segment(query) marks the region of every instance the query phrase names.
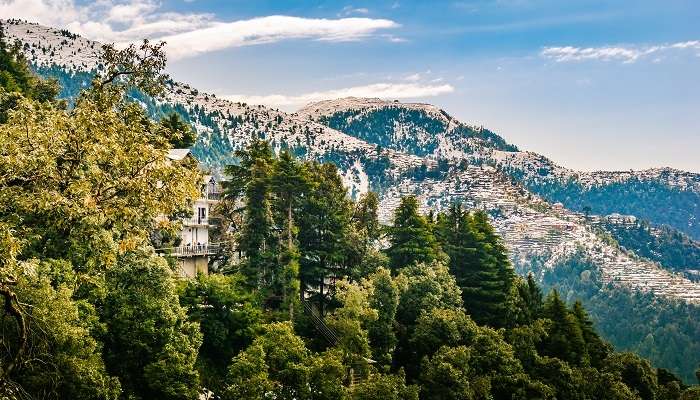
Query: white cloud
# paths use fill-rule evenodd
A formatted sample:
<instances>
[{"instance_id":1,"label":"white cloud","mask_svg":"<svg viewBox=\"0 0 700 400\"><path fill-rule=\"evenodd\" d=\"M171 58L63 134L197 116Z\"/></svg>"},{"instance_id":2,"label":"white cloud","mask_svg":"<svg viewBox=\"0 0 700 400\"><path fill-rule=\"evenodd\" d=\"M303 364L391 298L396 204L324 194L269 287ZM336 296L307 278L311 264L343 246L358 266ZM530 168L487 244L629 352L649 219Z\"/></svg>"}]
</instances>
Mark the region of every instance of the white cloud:
<instances>
[{"instance_id":1,"label":"white cloud","mask_svg":"<svg viewBox=\"0 0 700 400\"><path fill-rule=\"evenodd\" d=\"M668 44L649 46L626 47L618 46L592 47L585 48L568 46L562 47L546 47L540 53L543 57L551 59L557 62L569 62L589 60L612 61L620 61L624 63L633 63L645 57L667 51L674 50L683 50L687 49L696 50L700 50L700 41L688 41Z\"/></svg>"},{"instance_id":2,"label":"white cloud","mask_svg":"<svg viewBox=\"0 0 700 400\"><path fill-rule=\"evenodd\" d=\"M253 104L261 104L269 106L287 108L294 106L302 106L312 102L348 97L362 97L392 99L398 99L432 97L453 92L454 88L448 84L437 85L433 84L409 83L377 83L367 85L307 93L298 95L284 95L280 94L262 95L226 95L221 97L234 101L238 101Z\"/></svg>"},{"instance_id":3,"label":"white cloud","mask_svg":"<svg viewBox=\"0 0 700 400\"><path fill-rule=\"evenodd\" d=\"M411 74L405 77L404 80L414 82L419 81L421 78L421 74L419 73L413 73L415 74Z\"/></svg>"},{"instance_id":4,"label":"white cloud","mask_svg":"<svg viewBox=\"0 0 700 400\"><path fill-rule=\"evenodd\" d=\"M347 16L353 14L368 14L370 9L362 7L361 8L357 8L350 6L345 6L338 14L338 16Z\"/></svg>"},{"instance_id":5,"label":"white cloud","mask_svg":"<svg viewBox=\"0 0 700 400\"><path fill-rule=\"evenodd\" d=\"M170 58L181 58L228 48L276 42L289 39L306 39L324 41L348 41L359 40L374 36L386 37L377 32L400 27L397 23L387 19L357 18L320 19L277 15L236 21L218 21L212 14L194 13L162 12L158 0L98 0L85 5L77 5L74 0L0 0L0 16L24 19L50 26L65 28L91 39L124 45L145 38L168 41L166 49ZM357 13L364 13L364 9L352 9ZM393 36L388 36L388 41L393 41Z\"/></svg>"},{"instance_id":6,"label":"white cloud","mask_svg":"<svg viewBox=\"0 0 700 400\"><path fill-rule=\"evenodd\" d=\"M311 39L323 41L351 41L365 38L381 29L395 28L399 25L390 20L382 19L357 18L329 19L313 19L285 16L270 16L228 23L216 23L209 27L163 37L161 39L169 43L169 55L175 58L232 47L236 47L275 42L287 39Z\"/></svg>"}]
</instances>

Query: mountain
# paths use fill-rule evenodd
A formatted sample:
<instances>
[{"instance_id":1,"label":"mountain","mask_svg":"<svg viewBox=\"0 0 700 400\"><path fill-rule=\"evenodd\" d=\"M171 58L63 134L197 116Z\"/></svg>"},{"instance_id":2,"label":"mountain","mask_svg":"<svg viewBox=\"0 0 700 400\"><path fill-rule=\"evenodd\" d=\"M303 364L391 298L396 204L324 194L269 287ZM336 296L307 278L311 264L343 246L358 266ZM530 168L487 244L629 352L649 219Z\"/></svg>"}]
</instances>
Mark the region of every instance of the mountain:
<instances>
[{"instance_id":1,"label":"mountain","mask_svg":"<svg viewBox=\"0 0 700 400\"><path fill-rule=\"evenodd\" d=\"M544 156L520 150L492 131L463 123L433 105L358 98L331 100L311 104L292 114L263 106L232 102L200 91L187 84L171 81L164 99L153 99L136 92L131 95L155 117L175 111L188 121L199 134L192 151L204 163L215 170L234 161L233 151L245 147L253 137L268 139L276 151L287 147L300 157L336 163L352 197L372 189L380 194L380 218L387 223L401 196L414 193L421 201L424 212L439 210L456 201L488 211L508 247L518 273L534 272L547 288L559 287L570 302L581 297L608 340L620 348L632 349L652 359L656 364L676 370L689 380L700 357L700 284L682 275L695 267L671 263L658 248L648 251L614 228L601 228L601 217L612 213L631 214L650 222L654 229L666 229L673 234L684 232L690 240L699 238L700 175L671 169L619 172L578 172L556 165ZM17 41L38 73L57 78L63 87L62 96L72 99L100 68L99 59L100 44L65 31L10 19L2 24L9 41ZM676 353L691 355L679 360L658 349L679 349ZM668 248L670 242L661 240L657 247Z\"/></svg>"}]
</instances>

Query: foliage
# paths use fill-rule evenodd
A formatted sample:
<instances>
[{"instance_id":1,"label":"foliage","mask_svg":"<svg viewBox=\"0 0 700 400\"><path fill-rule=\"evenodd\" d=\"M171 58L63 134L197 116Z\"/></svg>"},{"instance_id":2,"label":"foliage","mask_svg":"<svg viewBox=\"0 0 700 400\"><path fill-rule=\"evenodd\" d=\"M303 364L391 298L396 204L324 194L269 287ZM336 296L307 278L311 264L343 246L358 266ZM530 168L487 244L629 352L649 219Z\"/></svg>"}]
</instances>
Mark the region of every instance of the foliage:
<instances>
[{"instance_id":1,"label":"foliage","mask_svg":"<svg viewBox=\"0 0 700 400\"><path fill-rule=\"evenodd\" d=\"M136 398L193 399L198 397L199 377L195 365L201 340L198 324L188 321L185 309L180 306L170 269L163 258L154 256L148 257L137 252L126 254L120 257L117 265L106 274L107 293L101 315L108 331L103 337L105 362L109 372L120 378L125 393Z\"/></svg>"},{"instance_id":2,"label":"foliage","mask_svg":"<svg viewBox=\"0 0 700 400\"><path fill-rule=\"evenodd\" d=\"M477 323L498 327L506 326L509 315L511 292L515 278L515 274L508 258L507 250L491 225L485 212L479 211L472 213L462 209L459 204L453 204L447 213L440 213L437 218L436 230L438 239L442 247L449 257L450 272L454 275L461 290L465 306Z\"/></svg>"},{"instance_id":3,"label":"foliage","mask_svg":"<svg viewBox=\"0 0 700 400\"><path fill-rule=\"evenodd\" d=\"M523 182L528 189L553 203L560 202L569 209L581 212L587 211L599 215L608 215L614 213L626 215L632 215L657 225L667 225L685 233L696 240L700 238L700 226L697 222L697 217L700 213L700 194L694 191L676 188L654 180L643 180L634 178L621 182L613 182L608 184L588 186L573 179L565 181L552 180L552 181L527 180Z\"/></svg>"},{"instance_id":4,"label":"foliage","mask_svg":"<svg viewBox=\"0 0 700 400\"><path fill-rule=\"evenodd\" d=\"M689 269L695 269L700 263L700 243L678 230L667 226L655 227L645 221L641 221L628 224L613 223L606 219L603 224L604 229L608 231L618 241L620 245L640 256L655 261L672 270L682 272Z\"/></svg>"},{"instance_id":5,"label":"foliage","mask_svg":"<svg viewBox=\"0 0 700 400\"><path fill-rule=\"evenodd\" d=\"M419 207L417 199L412 196L402 197L400 204L394 214L393 224L389 232L390 246L387 250L392 271L396 271L400 268L418 263L429 263L439 258L440 252L437 242L434 237L429 224L425 217L419 214Z\"/></svg>"},{"instance_id":6,"label":"foliage","mask_svg":"<svg viewBox=\"0 0 700 400\"><path fill-rule=\"evenodd\" d=\"M181 283L179 290L180 304L186 308L189 319L199 324L202 335L202 344L198 350L197 367L204 386L210 390L217 392L223 388L228 366L234 356L251 344L257 333L262 322L262 313L249 292L245 290L240 276L206 275L199 274L195 279Z\"/></svg>"},{"instance_id":7,"label":"foliage","mask_svg":"<svg viewBox=\"0 0 700 400\"><path fill-rule=\"evenodd\" d=\"M185 214L198 192L200 174L191 160L176 162L166 158L171 146L188 146L189 112L157 105L154 100L165 88L163 45L146 43L119 51L107 45L103 68L90 76L91 84L67 110L53 100L56 91L36 92L43 82L29 75L21 57L3 47L3 97L11 89L13 102L4 103L7 119L0 128L0 294L5 301L0 372L0 398L196 399L205 394L224 399L515 399L696 399L698 390L633 353L618 353L602 339L614 328L598 320L607 311L616 323L636 322L626 332L643 353L660 341L669 354L653 354L654 359L682 366L683 375L698 362L672 359L694 354L693 320L679 322L668 317L673 305L639 301L602 285L584 260L517 279L487 214L453 206L447 214L422 216L416 197L403 198L388 232L389 247L383 250L377 196L371 193L352 201L334 164L295 160L296 148L273 153L271 144L256 139L245 149L229 155L230 145L211 142L234 163L224 170L230 178L219 213L227 222L228 252L243 251L242 260L229 253L223 275L201 276L177 283L170 259L155 255L150 241L159 231L176 232L178 225L167 222ZM459 126L451 132L465 139L476 137L505 148L490 132ZM424 132L445 130L434 116L410 113L398 117L419 122ZM656 313L652 336L637 322L654 320L648 313ZM545 299L534 277L542 275L548 294ZM348 162L348 157L332 152L327 161ZM225 118L199 110L197 118ZM441 163L436 170L415 173L443 173L447 164ZM390 146L411 146L418 143L408 139ZM568 284L550 291L554 280ZM639 303L654 307L637 309Z\"/></svg>"}]
</instances>

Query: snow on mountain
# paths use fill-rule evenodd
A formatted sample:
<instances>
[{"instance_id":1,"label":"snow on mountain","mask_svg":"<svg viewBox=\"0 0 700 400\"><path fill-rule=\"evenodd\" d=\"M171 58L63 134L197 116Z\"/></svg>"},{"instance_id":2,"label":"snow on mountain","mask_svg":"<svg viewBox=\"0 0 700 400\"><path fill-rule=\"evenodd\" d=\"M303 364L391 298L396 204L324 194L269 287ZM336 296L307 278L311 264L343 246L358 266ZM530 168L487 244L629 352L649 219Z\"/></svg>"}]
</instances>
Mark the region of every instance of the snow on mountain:
<instances>
[{"instance_id":1,"label":"snow on mountain","mask_svg":"<svg viewBox=\"0 0 700 400\"><path fill-rule=\"evenodd\" d=\"M82 37L65 30L60 30L20 20L9 19L1 21L8 44L19 40L27 57L35 66L48 67L52 65L58 65L68 71L91 70L98 67L98 61L101 50L102 44Z\"/></svg>"},{"instance_id":2,"label":"snow on mountain","mask_svg":"<svg viewBox=\"0 0 700 400\"><path fill-rule=\"evenodd\" d=\"M602 238L583 215L549 203L526 189L507 172L514 171L534 179L578 179L591 185L637 178L660 179L683 188L698 188L698 175L669 169L616 173L612 172L580 173L558 166L539 154L520 151L492 131L460 122L434 105L415 103L406 104L375 99L346 98L310 104L295 113L286 113L272 108L229 101L200 91L186 84L173 82L164 100L140 99L152 111L177 111L187 118L199 135L193 151L202 161L214 167L233 161L233 152L246 146L253 137L265 138L277 150L288 148L300 157L335 163L351 194L356 196L369 190L379 191L381 219L386 222L403 195L414 194L421 200L425 211L442 209L457 200L468 206L487 210L515 259L546 256L550 267L582 250L594 260L606 282L691 302L700 302L700 285L668 271L660 266L617 247ZM28 59L36 66L59 66L69 74L97 69L100 44L63 31L9 19L2 23L9 41L19 40Z\"/></svg>"}]
</instances>

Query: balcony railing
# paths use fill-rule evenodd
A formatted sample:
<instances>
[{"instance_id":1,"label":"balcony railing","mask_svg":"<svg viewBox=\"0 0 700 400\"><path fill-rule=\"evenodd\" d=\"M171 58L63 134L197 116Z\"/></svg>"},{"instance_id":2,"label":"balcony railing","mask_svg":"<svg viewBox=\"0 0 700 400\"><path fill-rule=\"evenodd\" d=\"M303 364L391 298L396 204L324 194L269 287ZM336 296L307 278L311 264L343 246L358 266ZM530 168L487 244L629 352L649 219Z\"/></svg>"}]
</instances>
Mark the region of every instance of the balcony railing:
<instances>
[{"instance_id":1,"label":"balcony railing","mask_svg":"<svg viewBox=\"0 0 700 400\"><path fill-rule=\"evenodd\" d=\"M219 201L223 197L223 193L218 190L214 190L214 191L209 190L206 194L207 199L210 200Z\"/></svg>"},{"instance_id":2,"label":"balcony railing","mask_svg":"<svg viewBox=\"0 0 700 400\"><path fill-rule=\"evenodd\" d=\"M181 257L204 256L213 255L217 254L220 248L220 243L210 243L212 244L189 245L181 246L170 248L164 248L156 250L158 253L167 254L177 257Z\"/></svg>"},{"instance_id":3,"label":"balcony railing","mask_svg":"<svg viewBox=\"0 0 700 400\"><path fill-rule=\"evenodd\" d=\"M183 217L182 222L184 226L208 226L209 224L209 219L205 217L193 217L191 218L184 218Z\"/></svg>"}]
</instances>

